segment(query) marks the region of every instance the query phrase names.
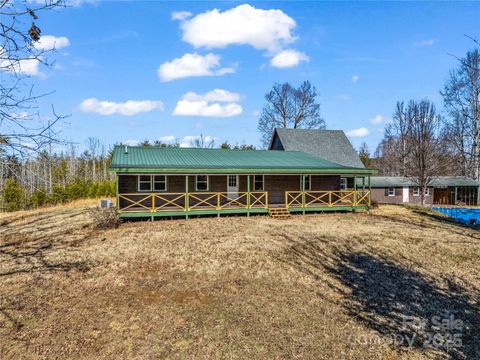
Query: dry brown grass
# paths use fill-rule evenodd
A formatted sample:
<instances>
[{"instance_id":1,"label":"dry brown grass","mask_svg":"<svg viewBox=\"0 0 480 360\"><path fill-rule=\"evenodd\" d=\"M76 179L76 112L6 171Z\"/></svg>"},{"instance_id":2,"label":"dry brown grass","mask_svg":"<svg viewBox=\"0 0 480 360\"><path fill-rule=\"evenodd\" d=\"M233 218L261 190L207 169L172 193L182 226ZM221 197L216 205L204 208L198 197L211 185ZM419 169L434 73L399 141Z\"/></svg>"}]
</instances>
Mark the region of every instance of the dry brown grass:
<instances>
[{"instance_id":1,"label":"dry brown grass","mask_svg":"<svg viewBox=\"0 0 480 360\"><path fill-rule=\"evenodd\" d=\"M382 207L369 213L296 216L287 220L273 220L267 217L206 218L186 220L127 223L116 229L94 230L82 203L80 207L71 206L0 217L0 359L71 359L245 358L374 359L479 358L480 234L472 230L441 222L399 207ZM441 315L448 310L467 323L462 336L463 346L455 349L430 349L423 346L423 335L418 333L416 343L411 347L391 345L388 340L396 334L413 335L413 328L402 329L401 314L422 318ZM368 344L358 343L364 337L378 341Z\"/></svg>"}]
</instances>

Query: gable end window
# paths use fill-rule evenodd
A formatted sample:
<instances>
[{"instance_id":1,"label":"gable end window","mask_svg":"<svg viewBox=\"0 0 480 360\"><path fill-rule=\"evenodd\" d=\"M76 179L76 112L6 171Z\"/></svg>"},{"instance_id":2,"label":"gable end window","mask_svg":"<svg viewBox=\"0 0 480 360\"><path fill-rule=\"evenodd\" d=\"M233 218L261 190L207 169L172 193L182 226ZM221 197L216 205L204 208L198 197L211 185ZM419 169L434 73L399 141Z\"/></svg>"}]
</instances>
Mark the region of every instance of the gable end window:
<instances>
[{"instance_id":1,"label":"gable end window","mask_svg":"<svg viewBox=\"0 0 480 360\"><path fill-rule=\"evenodd\" d=\"M209 177L206 175L197 175L195 179L196 179L196 191L208 191L209 187Z\"/></svg>"},{"instance_id":2,"label":"gable end window","mask_svg":"<svg viewBox=\"0 0 480 360\"><path fill-rule=\"evenodd\" d=\"M264 189L264 176L262 175L254 175L254 191L263 191Z\"/></svg>"},{"instance_id":3,"label":"gable end window","mask_svg":"<svg viewBox=\"0 0 480 360\"><path fill-rule=\"evenodd\" d=\"M395 196L395 188L393 187L389 187L388 190L388 196Z\"/></svg>"}]
</instances>

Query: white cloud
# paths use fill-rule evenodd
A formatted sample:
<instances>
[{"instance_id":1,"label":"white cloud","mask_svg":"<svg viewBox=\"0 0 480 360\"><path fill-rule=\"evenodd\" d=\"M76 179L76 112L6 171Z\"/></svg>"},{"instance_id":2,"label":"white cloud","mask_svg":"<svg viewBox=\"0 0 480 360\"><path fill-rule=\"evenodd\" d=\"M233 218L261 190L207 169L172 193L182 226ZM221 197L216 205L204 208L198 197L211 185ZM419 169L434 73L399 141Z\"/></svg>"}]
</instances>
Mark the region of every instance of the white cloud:
<instances>
[{"instance_id":1,"label":"white cloud","mask_svg":"<svg viewBox=\"0 0 480 360\"><path fill-rule=\"evenodd\" d=\"M123 141L122 140L122 144L130 146L136 146L141 142L138 140L133 140L132 139Z\"/></svg>"},{"instance_id":2,"label":"white cloud","mask_svg":"<svg viewBox=\"0 0 480 360\"><path fill-rule=\"evenodd\" d=\"M203 56L196 53L191 54L187 53L180 58L177 58L169 62L166 62L160 65L157 71L158 76L162 82L166 82L181 78L205 76L220 76L226 74L235 72L235 67L220 67L220 56L212 53Z\"/></svg>"},{"instance_id":3,"label":"white cloud","mask_svg":"<svg viewBox=\"0 0 480 360\"><path fill-rule=\"evenodd\" d=\"M197 136L187 135L189 136L184 136L180 142L180 147L190 147L194 146L194 141L203 137L203 141L206 145L216 140L218 138L208 135Z\"/></svg>"},{"instance_id":4,"label":"white cloud","mask_svg":"<svg viewBox=\"0 0 480 360\"><path fill-rule=\"evenodd\" d=\"M207 48L223 48L229 45L249 45L257 49L265 49L272 53L280 51L287 44L291 43L296 40L291 31L295 28L296 24L294 20L282 11L273 9L269 10L257 9L249 4L244 4L222 12L217 9L215 9L201 13L187 20L182 21L180 26L183 33L182 39L196 48L204 47Z\"/></svg>"},{"instance_id":5,"label":"white cloud","mask_svg":"<svg viewBox=\"0 0 480 360\"><path fill-rule=\"evenodd\" d=\"M156 109L163 110L163 103L160 101L143 100L139 101L134 100L130 100L123 102L100 101L95 98L90 98L81 102L78 109L83 112L88 112L97 113L101 115L112 115L117 114L127 116L135 115L139 113L152 111Z\"/></svg>"},{"instance_id":6,"label":"white cloud","mask_svg":"<svg viewBox=\"0 0 480 360\"><path fill-rule=\"evenodd\" d=\"M226 90L220 89L215 89L202 95L197 94L193 92L189 92L184 95L182 99L190 101L196 101L219 102L236 102L240 100L240 96L238 93L234 93Z\"/></svg>"},{"instance_id":7,"label":"white cloud","mask_svg":"<svg viewBox=\"0 0 480 360\"><path fill-rule=\"evenodd\" d=\"M168 135L166 136L161 136L159 140L163 143L168 143L166 144L173 143L176 141L176 137L172 135Z\"/></svg>"},{"instance_id":8,"label":"white cloud","mask_svg":"<svg viewBox=\"0 0 480 360\"><path fill-rule=\"evenodd\" d=\"M271 65L278 68L286 68L296 66L302 61L309 61L309 57L305 54L301 52L292 49L288 49L280 52L273 57L270 62Z\"/></svg>"},{"instance_id":9,"label":"white cloud","mask_svg":"<svg viewBox=\"0 0 480 360\"><path fill-rule=\"evenodd\" d=\"M355 75L352 76L352 81L353 83L357 83L359 81L360 77L361 76Z\"/></svg>"},{"instance_id":10,"label":"white cloud","mask_svg":"<svg viewBox=\"0 0 480 360\"><path fill-rule=\"evenodd\" d=\"M0 67L1 71L22 74L29 76L45 77L45 74L40 71L40 66L41 62L38 59L32 58L30 59L23 59L16 61L6 60L0 61Z\"/></svg>"},{"instance_id":11,"label":"white cloud","mask_svg":"<svg viewBox=\"0 0 480 360\"><path fill-rule=\"evenodd\" d=\"M371 124L376 125L382 125L388 123L390 120L391 119L387 117L379 114L369 120Z\"/></svg>"},{"instance_id":12,"label":"white cloud","mask_svg":"<svg viewBox=\"0 0 480 360\"><path fill-rule=\"evenodd\" d=\"M434 39L425 39L418 41L414 43L414 45L419 47L430 46L434 45L436 42L436 40Z\"/></svg>"},{"instance_id":13,"label":"white cloud","mask_svg":"<svg viewBox=\"0 0 480 360\"><path fill-rule=\"evenodd\" d=\"M63 36L58 37L51 35L44 35L42 36L41 36L40 40L34 43L34 47L37 49L48 51L48 50L64 48L70 45L70 42L68 38Z\"/></svg>"},{"instance_id":14,"label":"white cloud","mask_svg":"<svg viewBox=\"0 0 480 360\"><path fill-rule=\"evenodd\" d=\"M351 130L346 132L346 135L350 137L364 137L368 135L369 135L369 131L367 128L363 127L360 128Z\"/></svg>"},{"instance_id":15,"label":"white cloud","mask_svg":"<svg viewBox=\"0 0 480 360\"><path fill-rule=\"evenodd\" d=\"M172 20L178 20L182 21L192 16L192 13L191 13L187 11L180 11L176 12L172 12L171 17Z\"/></svg>"},{"instance_id":16,"label":"white cloud","mask_svg":"<svg viewBox=\"0 0 480 360\"><path fill-rule=\"evenodd\" d=\"M215 117L231 117L239 115L242 113L242 106L235 102L240 101L240 95L221 89L215 89L202 95L191 92L186 93L177 103L172 115L181 116L192 116Z\"/></svg>"}]
</instances>

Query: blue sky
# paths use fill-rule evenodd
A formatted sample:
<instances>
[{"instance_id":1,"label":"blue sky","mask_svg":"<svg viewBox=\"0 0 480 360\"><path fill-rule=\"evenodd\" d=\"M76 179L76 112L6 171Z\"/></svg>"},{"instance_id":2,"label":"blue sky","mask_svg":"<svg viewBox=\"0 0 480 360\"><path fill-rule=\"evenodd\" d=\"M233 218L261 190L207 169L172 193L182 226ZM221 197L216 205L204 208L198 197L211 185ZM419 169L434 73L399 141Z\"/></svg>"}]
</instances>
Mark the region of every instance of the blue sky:
<instances>
[{"instance_id":1,"label":"blue sky","mask_svg":"<svg viewBox=\"0 0 480 360\"><path fill-rule=\"evenodd\" d=\"M32 79L39 92L56 90L54 94L40 101L43 110L54 104L57 112L72 115L61 127L62 136L84 146L89 136L99 137L105 144L161 139L167 141L177 138L186 145L191 137L201 134L215 138L217 145L224 141L261 145L257 127L258 115L264 104L264 95L274 83L288 81L296 86L307 79L319 89L323 116L329 129L346 130L356 148L365 140L372 151L381 138L384 124L390 118L397 100L429 97L443 110L439 91L456 61L450 54L461 56L474 44L463 35L479 36L480 3L408 2L166 2L153 1L137 2L79 2L78 6L40 16L38 23L45 34L56 38L44 39L56 42L56 52L49 55L49 60L56 60L53 68L33 68Z\"/></svg>"}]
</instances>

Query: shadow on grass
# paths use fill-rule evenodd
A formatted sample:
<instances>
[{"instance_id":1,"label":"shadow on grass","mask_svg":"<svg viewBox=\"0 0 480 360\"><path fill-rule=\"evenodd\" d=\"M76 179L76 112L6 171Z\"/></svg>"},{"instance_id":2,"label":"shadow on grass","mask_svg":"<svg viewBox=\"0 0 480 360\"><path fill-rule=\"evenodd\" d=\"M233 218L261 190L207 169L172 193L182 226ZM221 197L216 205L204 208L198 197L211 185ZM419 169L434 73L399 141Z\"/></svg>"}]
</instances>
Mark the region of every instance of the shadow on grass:
<instances>
[{"instance_id":1,"label":"shadow on grass","mask_svg":"<svg viewBox=\"0 0 480 360\"><path fill-rule=\"evenodd\" d=\"M432 351L439 358L464 359L480 359L480 309L477 300L464 289L445 278L447 290L440 289L431 278L410 268L406 268L401 265L365 252L353 252L346 246L335 246L334 239L319 238L294 240L284 237L290 245L279 259L327 285L334 291L342 293L344 299L341 303L346 313L380 334L383 339L399 349L415 348ZM377 339L355 339L363 343Z\"/></svg>"},{"instance_id":2,"label":"shadow on grass","mask_svg":"<svg viewBox=\"0 0 480 360\"><path fill-rule=\"evenodd\" d=\"M73 247L77 247L80 243L85 241L90 237L91 233L87 234L73 241L65 241L48 235L40 234L10 234L3 239L5 242L0 245L0 280L6 280L7 285L4 289L4 293L0 294L0 328L5 327L9 324L14 329L18 330L23 327L22 318L23 307L22 302L25 295L13 292L9 294L7 290L9 281L15 281L14 276L22 274L49 274L57 272L65 272L76 271L85 272L91 269L92 263L79 259L69 259L58 256L51 256L56 252L67 251Z\"/></svg>"}]
</instances>

